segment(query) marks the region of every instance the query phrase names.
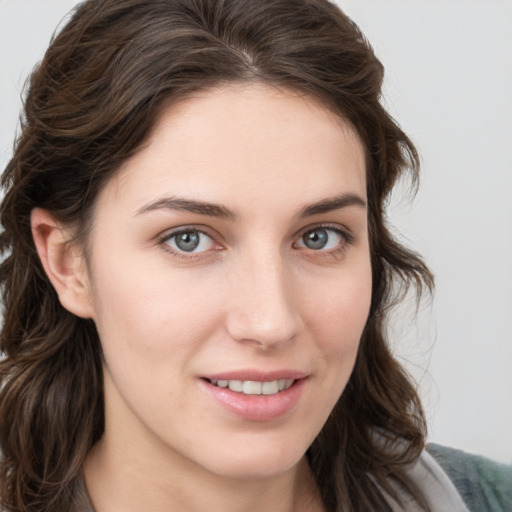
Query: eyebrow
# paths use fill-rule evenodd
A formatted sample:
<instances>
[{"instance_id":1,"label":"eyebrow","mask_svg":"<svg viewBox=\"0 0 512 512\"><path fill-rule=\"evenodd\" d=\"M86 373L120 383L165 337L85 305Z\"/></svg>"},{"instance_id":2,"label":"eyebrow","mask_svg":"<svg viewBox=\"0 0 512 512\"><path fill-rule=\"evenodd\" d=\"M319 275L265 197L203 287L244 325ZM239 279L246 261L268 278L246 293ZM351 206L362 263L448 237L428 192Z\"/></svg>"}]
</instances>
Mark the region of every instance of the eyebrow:
<instances>
[{"instance_id":1,"label":"eyebrow","mask_svg":"<svg viewBox=\"0 0 512 512\"><path fill-rule=\"evenodd\" d=\"M235 221L239 217L238 214L222 205L219 205L214 203L185 199L183 198L171 197L169 198L164 198L150 203L137 210L137 215L160 209L166 209L180 211L185 211L202 215L227 219Z\"/></svg>"},{"instance_id":2,"label":"eyebrow","mask_svg":"<svg viewBox=\"0 0 512 512\"><path fill-rule=\"evenodd\" d=\"M163 198L147 204L136 211L137 215L161 209L166 209L178 211L185 211L201 215L220 218L235 221L240 217L238 213L222 205L207 202L174 197ZM333 211L351 206L357 206L365 209L367 205L365 200L353 193L345 193L340 195L325 199L307 206L302 209L299 214L300 218L308 217Z\"/></svg>"},{"instance_id":3,"label":"eyebrow","mask_svg":"<svg viewBox=\"0 0 512 512\"><path fill-rule=\"evenodd\" d=\"M366 201L356 194L350 193L345 193L340 195L325 199L313 204L309 205L302 209L300 216L303 218L325 213L351 206L357 206L366 210L367 205Z\"/></svg>"}]
</instances>

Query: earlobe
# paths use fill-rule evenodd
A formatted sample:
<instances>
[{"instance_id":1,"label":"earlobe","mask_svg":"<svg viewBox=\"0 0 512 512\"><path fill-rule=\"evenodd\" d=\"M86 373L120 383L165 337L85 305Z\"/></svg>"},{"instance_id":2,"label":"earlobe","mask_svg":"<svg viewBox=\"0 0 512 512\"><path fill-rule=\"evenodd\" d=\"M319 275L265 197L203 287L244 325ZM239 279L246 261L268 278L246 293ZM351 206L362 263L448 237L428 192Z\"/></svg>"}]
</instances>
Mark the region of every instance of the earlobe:
<instances>
[{"instance_id":1,"label":"earlobe","mask_svg":"<svg viewBox=\"0 0 512 512\"><path fill-rule=\"evenodd\" d=\"M31 214L31 229L37 251L43 267L58 296L63 307L77 316L84 318L93 318L93 311L91 300L90 285L87 271L83 255L74 245L68 243L68 237L64 228L48 211L36 207Z\"/></svg>"}]
</instances>

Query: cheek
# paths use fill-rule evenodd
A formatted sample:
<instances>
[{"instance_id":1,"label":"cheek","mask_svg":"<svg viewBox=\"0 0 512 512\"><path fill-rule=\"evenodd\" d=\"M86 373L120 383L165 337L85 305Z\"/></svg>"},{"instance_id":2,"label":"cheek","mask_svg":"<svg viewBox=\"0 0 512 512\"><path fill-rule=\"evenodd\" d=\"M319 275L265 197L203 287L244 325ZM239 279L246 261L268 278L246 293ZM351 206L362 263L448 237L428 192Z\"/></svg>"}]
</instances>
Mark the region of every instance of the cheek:
<instances>
[{"instance_id":1,"label":"cheek","mask_svg":"<svg viewBox=\"0 0 512 512\"><path fill-rule=\"evenodd\" d=\"M328 380L334 402L342 392L349 378L354 366L362 333L366 324L370 307L372 282L370 264L361 259L361 265L354 268L350 271L340 273L319 287L310 289L316 289L316 292L305 295L309 299L303 304L309 329L314 340L318 358L322 360L324 377Z\"/></svg>"},{"instance_id":2,"label":"cheek","mask_svg":"<svg viewBox=\"0 0 512 512\"><path fill-rule=\"evenodd\" d=\"M319 286L317 281L315 286L308 285L310 292L302 294L305 302L303 306L307 321L318 335L317 339L322 340L340 349L347 345L358 344L361 335L367 319L370 307L372 283L370 265L362 263L361 268L351 271L341 271ZM310 290L315 290L314 294Z\"/></svg>"},{"instance_id":3,"label":"cheek","mask_svg":"<svg viewBox=\"0 0 512 512\"><path fill-rule=\"evenodd\" d=\"M133 365L151 358L157 364L163 361L162 356L171 354L177 359L192 356L201 341L208 337L216 327L216 297L204 291L204 283L201 279L193 280L186 273L176 272L169 278L169 269L157 264L151 265L137 264L136 258L129 261L116 261L116 265L108 265L104 259L104 265L94 272L95 289L94 308L97 313L95 319L106 357L108 353L115 351L116 358L123 359L134 358Z\"/></svg>"},{"instance_id":4,"label":"cheek","mask_svg":"<svg viewBox=\"0 0 512 512\"><path fill-rule=\"evenodd\" d=\"M193 373L194 363L208 340L213 337L219 323L211 295L200 292L200 287L177 273L171 281L157 264L149 269L128 274L119 266L110 270L110 279L104 270L95 275L96 282L105 278L97 290L96 303L98 312L97 326L102 345L107 376L106 391L115 407L124 402L144 422L168 423L173 414L168 405L173 404L173 409L187 409L189 403L193 403L192 388L181 385L189 380ZM154 411L161 411L156 417Z\"/></svg>"}]
</instances>

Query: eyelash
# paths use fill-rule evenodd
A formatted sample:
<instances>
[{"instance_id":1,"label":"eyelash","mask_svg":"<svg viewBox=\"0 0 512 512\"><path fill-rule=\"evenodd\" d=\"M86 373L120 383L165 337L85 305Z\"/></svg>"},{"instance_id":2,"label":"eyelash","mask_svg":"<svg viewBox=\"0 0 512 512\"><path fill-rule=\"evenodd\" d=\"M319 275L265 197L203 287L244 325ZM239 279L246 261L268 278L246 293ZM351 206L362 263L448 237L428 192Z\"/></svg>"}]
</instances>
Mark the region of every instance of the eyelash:
<instances>
[{"instance_id":1,"label":"eyelash","mask_svg":"<svg viewBox=\"0 0 512 512\"><path fill-rule=\"evenodd\" d=\"M354 243L356 237L347 230L341 229L338 225L324 224L314 226L309 226L302 230L296 235L297 240L301 240L308 233L319 230L324 230L335 233L342 239L338 245L333 249L325 250L316 250L305 247L296 247L297 241L292 245L299 250L304 250L310 252L313 257L328 257L336 259L342 256L350 245ZM185 260L197 259L198 255L204 255L212 251L203 251L198 253L176 250L170 247L168 242L181 234L188 233L199 233L206 236L211 239L213 244L220 245L209 232L201 228L192 225L181 228L165 233L159 237L157 241L164 249L175 257Z\"/></svg>"}]
</instances>

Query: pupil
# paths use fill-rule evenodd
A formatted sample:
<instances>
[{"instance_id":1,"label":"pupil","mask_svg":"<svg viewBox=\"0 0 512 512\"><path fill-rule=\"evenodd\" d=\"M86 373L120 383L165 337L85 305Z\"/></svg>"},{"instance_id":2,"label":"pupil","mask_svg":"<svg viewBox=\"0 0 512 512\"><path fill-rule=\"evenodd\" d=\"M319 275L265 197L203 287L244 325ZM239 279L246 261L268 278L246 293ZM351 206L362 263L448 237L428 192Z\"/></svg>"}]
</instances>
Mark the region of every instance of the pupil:
<instances>
[{"instance_id":1,"label":"pupil","mask_svg":"<svg viewBox=\"0 0 512 512\"><path fill-rule=\"evenodd\" d=\"M176 244L180 249L184 251L189 252L193 251L199 244L199 234L196 232L187 232L177 235Z\"/></svg>"},{"instance_id":2,"label":"pupil","mask_svg":"<svg viewBox=\"0 0 512 512\"><path fill-rule=\"evenodd\" d=\"M317 250L323 248L327 243L328 239L328 235L326 229L316 229L318 230L311 231L307 233L303 236L304 243L308 248Z\"/></svg>"}]
</instances>

